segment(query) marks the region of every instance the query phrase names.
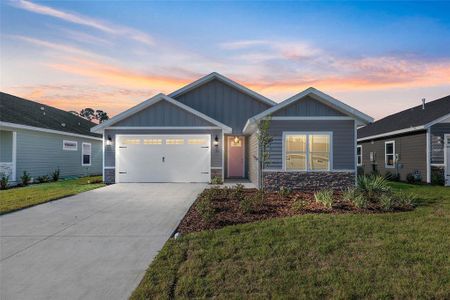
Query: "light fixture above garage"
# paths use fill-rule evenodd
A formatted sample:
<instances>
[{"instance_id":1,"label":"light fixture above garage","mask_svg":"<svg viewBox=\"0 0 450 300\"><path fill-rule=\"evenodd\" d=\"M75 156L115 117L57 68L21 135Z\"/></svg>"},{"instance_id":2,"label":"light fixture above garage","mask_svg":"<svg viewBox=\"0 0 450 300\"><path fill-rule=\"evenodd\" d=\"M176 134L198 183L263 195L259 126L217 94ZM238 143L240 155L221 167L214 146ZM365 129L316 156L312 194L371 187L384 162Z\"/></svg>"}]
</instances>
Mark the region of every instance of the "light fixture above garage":
<instances>
[{"instance_id":1,"label":"light fixture above garage","mask_svg":"<svg viewBox=\"0 0 450 300\"><path fill-rule=\"evenodd\" d=\"M108 135L106 143L109 147L110 146L112 145L112 139L110 135Z\"/></svg>"},{"instance_id":2,"label":"light fixture above garage","mask_svg":"<svg viewBox=\"0 0 450 300\"><path fill-rule=\"evenodd\" d=\"M219 144L219 139L217 135L216 135L214 139L213 145L217 148Z\"/></svg>"}]
</instances>

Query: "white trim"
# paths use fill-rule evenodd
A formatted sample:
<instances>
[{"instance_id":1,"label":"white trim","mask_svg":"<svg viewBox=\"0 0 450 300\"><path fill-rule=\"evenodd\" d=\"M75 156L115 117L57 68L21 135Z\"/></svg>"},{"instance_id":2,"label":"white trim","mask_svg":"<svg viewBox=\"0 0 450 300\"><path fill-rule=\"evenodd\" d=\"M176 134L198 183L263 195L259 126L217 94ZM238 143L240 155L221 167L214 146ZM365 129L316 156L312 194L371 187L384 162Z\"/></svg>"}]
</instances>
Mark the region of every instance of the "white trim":
<instances>
[{"instance_id":1,"label":"white trim","mask_svg":"<svg viewBox=\"0 0 450 300\"><path fill-rule=\"evenodd\" d=\"M168 102L182 109L203 119L210 123L214 124L221 128L227 132L231 132L232 130L230 127L204 114L169 97L161 93L153 97L125 111L124 111L110 119L92 128L91 127L91 132L99 132L104 129L128 117L153 105L158 102L163 100Z\"/></svg>"},{"instance_id":2,"label":"white trim","mask_svg":"<svg viewBox=\"0 0 450 300\"><path fill-rule=\"evenodd\" d=\"M430 166L441 167L445 166L445 163L440 164L438 163L431 163Z\"/></svg>"},{"instance_id":3,"label":"white trim","mask_svg":"<svg viewBox=\"0 0 450 300\"><path fill-rule=\"evenodd\" d=\"M81 153L81 165L84 166L91 166L92 164L92 143L82 142ZM84 154L85 156L84 149L84 145L89 145L89 164L85 164L84 161Z\"/></svg>"},{"instance_id":4,"label":"white trim","mask_svg":"<svg viewBox=\"0 0 450 300\"><path fill-rule=\"evenodd\" d=\"M222 167L211 167L211 169L222 169Z\"/></svg>"},{"instance_id":5,"label":"white trim","mask_svg":"<svg viewBox=\"0 0 450 300\"><path fill-rule=\"evenodd\" d=\"M228 135L227 138L226 145L227 143L227 178L230 178L229 172L230 170L229 164L230 160L230 147L229 140L232 139L237 136L242 140L242 144L243 160L242 178L245 178L245 170L246 156L245 158L246 151L245 146L246 148L245 137L246 136L240 135Z\"/></svg>"},{"instance_id":6,"label":"white trim","mask_svg":"<svg viewBox=\"0 0 450 300\"><path fill-rule=\"evenodd\" d=\"M351 117L341 116L311 116L307 117L303 116L275 116L270 119L275 120L353 120L355 119Z\"/></svg>"},{"instance_id":7,"label":"white trim","mask_svg":"<svg viewBox=\"0 0 450 300\"><path fill-rule=\"evenodd\" d=\"M354 151L356 155L354 156L355 162L354 161L355 179L355 186L357 186L357 174L358 166L361 166L363 161L362 150L362 145L361 148L361 165L358 165L357 156L357 146L358 148L357 141L357 123L355 119L354 124Z\"/></svg>"},{"instance_id":8,"label":"white trim","mask_svg":"<svg viewBox=\"0 0 450 300\"><path fill-rule=\"evenodd\" d=\"M216 126L188 126L184 127L178 126L166 126L168 127L160 126L112 126L104 129L113 130L165 130L220 130L223 128Z\"/></svg>"},{"instance_id":9,"label":"white trim","mask_svg":"<svg viewBox=\"0 0 450 300\"><path fill-rule=\"evenodd\" d=\"M222 137L221 135L222 140L221 144L222 156L222 180L224 183L225 177L225 164L224 160L225 156L225 135L223 131L222 132Z\"/></svg>"},{"instance_id":10,"label":"white trim","mask_svg":"<svg viewBox=\"0 0 450 300\"><path fill-rule=\"evenodd\" d=\"M312 173L329 172L333 172L338 173L342 172L349 173L355 173L355 170L353 169L334 169L326 171L318 170L300 171L302 170L292 170L274 169L263 169L263 172L277 172L296 173Z\"/></svg>"},{"instance_id":11,"label":"white trim","mask_svg":"<svg viewBox=\"0 0 450 300\"><path fill-rule=\"evenodd\" d=\"M426 137L426 173L427 171L426 177L426 181L427 183L431 183L431 157L430 153L431 149L430 140L431 139L430 128L427 128Z\"/></svg>"},{"instance_id":12,"label":"white trim","mask_svg":"<svg viewBox=\"0 0 450 300\"><path fill-rule=\"evenodd\" d=\"M105 168L106 170L105 163L105 140L104 129L102 132L102 181L105 182Z\"/></svg>"},{"instance_id":13,"label":"white trim","mask_svg":"<svg viewBox=\"0 0 450 300\"><path fill-rule=\"evenodd\" d=\"M272 107L249 119L243 131L244 133L248 133L248 131L252 131L251 125L262 119L287 106L307 96L310 96L319 101L341 112L353 117L355 119L357 119L364 124L373 122L373 118L338 100L312 87L311 87L291 97Z\"/></svg>"},{"instance_id":14,"label":"white trim","mask_svg":"<svg viewBox=\"0 0 450 300\"><path fill-rule=\"evenodd\" d=\"M79 137L88 139L99 140L103 140L100 138L86 135L78 134L67 132L50 129L48 129L37 127L6 122L0 121L0 128L4 127L16 129L22 129L36 131L50 133L63 135L70 136Z\"/></svg>"},{"instance_id":15,"label":"white trim","mask_svg":"<svg viewBox=\"0 0 450 300\"><path fill-rule=\"evenodd\" d=\"M362 155L363 151L363 147L362 145L358 145L357 144L356 149L360 148L361 163L358 163L358 155L356 150L356 162L357 166L361 166L363 165L362 161L363 153Z\"/></svg>"},{"instance_id":16,"label":"white trim","mask_svg":"<svg viewBox=\"0 0 450 300\"><path fill-rule=\"evenodd\" d=\"M384 146L384 164L386 169L391 169L395 168L396 164L396 154L395 140L391 140L389 141L385 141ZM392 152L393 158L393 165L391 166L387 165L387 159L386 159L388 154L386 152L386 145L388 144L392 144L393 146L393 154ZM389 155L391 155L390 153Z\"/></svg>"},{"instance_id":17,"label":"white trim","mask_svg":"<svg viewBox=\"0 0 450 300\"><path fill-rule=\"evenodd\" d=\"M439 117L439 118L424 125L424 127L426 127L427 128L432 126L445 120L450 118L450 113L445 115L441 117Z\"/></svg>"},{"instance_id":18,"label":"white trim","mask_svg":"<svg viewBox=\"0 0 450 300\"><path fill-rule=\"evenodd\" d=\"M114 169L117 167L111 166L105 166L104 169Z\"/></svg>"},{"instance_id":19,"label":"white trim","mask_svg":"<svg viewBox=\"0 0 450 300\"><path fill-rule=\"evenodd\" d=\"M375 139L383 137L391 136L400 134L407 133L411 132L424 130L426 129L425 126L416 126L418 127L413 127L405 129L398 130L380 134L370 136L358 139L358 142Z\"/></svg>"},{"instance_id":20,"label":"white trim","mask_svg":"<svg viewBox=\"0 0 450 300\"><path fill-rule=\"evenodd\" d=\"M17 133L16 131L12 131L12 162L13 166L12 177L12 181L15 182L17 181Z\"/></svg>"},{"instance_id":21,"label":"white trim","mask_svg":"<svg viewBox=\"0 0 450 300\"><path fill-rule=\"evenodd\" d=\"M189 91L210 81L214 79L217 79L224 82L229 85L250 96L253 97L262 102L268 104L272 106L277 104L277 103L246 87L220 74L216 72L213 72L181 88L169 94L168 96L174 98L179 96Z\"/></svg>"},{"instance_id":22,"label":"white trim","mask_svg":"<svg viewBox=\"0 0 450 300\"><path fill-rule=\"evenodd\" d=\"M333 132L325 131L282 131L282 169L285 172L328 172L333 170ZM305 154L306 160L306 170L286 170L286 156L285 145L286 135L306 135L306 150ZM328 135L330 144L329 158L328 169L326 170L309 170L309 159L308 157L310 152L309 149L309 135Z\"/></svg>"},{"instance_id":23,"label":"white trim","mask_svg":"<svg viewBox=\"0 0 450 300\"><path fill-rule=\"evenodd\" d=\"M449 158L447 155L448 139L450 138L450 134L444 134L444 186L450 186L450 180L447 179L447 174L450 174L450 170L448 170L447 165L447 163Z\"/></svg>"},{"instance_id":24,"label":"white trim","mask_svg":"<svg viewBox=\"0 0 450 300\"><path fill-rule=\"evenodd\" d=\"M62 150L67 151L78 151L78 141L67 140L63 139L63 146ZM66 142L73 143L75 143L75 147L74 149L72 148L66 148Z\"/></svg>"}]
</instances>

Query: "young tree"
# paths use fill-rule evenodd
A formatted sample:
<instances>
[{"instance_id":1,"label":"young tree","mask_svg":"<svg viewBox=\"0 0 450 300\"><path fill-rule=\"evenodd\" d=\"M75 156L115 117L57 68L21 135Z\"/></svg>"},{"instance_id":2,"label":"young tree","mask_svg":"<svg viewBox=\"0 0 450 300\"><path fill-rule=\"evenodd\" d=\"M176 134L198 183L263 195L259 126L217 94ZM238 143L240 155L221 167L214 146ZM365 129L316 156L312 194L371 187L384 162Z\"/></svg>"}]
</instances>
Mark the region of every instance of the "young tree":
<instances>
[{"instance_id":1,"label":"young tree","mask_svg":"<svg viewBox=\"0 0 450 300\"><path fill-rule=\"evenodd\" d=\"M259 176L260 180L259 184L259 188L264 192L265 188L264 178L264 174L263 169L269 165L270 161L270 157L269 148L271 141L272 143L273 137L269 133L270 126L271 120L271 116L268 117L260 121L258 125L257 137L259 145Z\"/></svg>"}]
</instances>

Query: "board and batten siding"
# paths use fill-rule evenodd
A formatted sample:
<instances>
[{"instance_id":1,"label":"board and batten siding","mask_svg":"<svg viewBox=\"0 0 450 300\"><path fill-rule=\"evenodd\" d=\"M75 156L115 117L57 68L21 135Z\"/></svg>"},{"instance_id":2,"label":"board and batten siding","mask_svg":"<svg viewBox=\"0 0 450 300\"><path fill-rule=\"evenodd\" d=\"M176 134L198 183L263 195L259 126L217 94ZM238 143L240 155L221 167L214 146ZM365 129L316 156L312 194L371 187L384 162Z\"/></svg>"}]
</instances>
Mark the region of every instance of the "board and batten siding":
<instances>
[{"instance_id":1,"label":"board and batten siding","mask_svg":"<svg viewBox=\"0 0 450 300\"><path fill-rule=\"evenodd\" d=\"M55 170L59 168L61 177L96 175L102 174L102 141L86 138L20 129L13 129L17 132L16 141L16 175L18 180L25 170L34 178L38 176L48 175ZM82 142L91 143L91 166L82 166ZM63 140L76 141L78 146L76 151L63 150Z\"/></svg>"},{"instance_id":2,"label":"board and batten siding","mask_svg":"<svg viewBox=\"0 0 450 300\"><path fill-rule=\"evenodd\" d=\"M275 112L272 116L326 116L324 117L331 116L347 116L342 113L331 107L315 99L310 96L306 96L300 100L293 103Z\"/></svg>"},{"instance_id":3,"label":"board and batten siding","mask_svg":"<svg viewBox=\"0 0 450 300\"><path fill-rule=\"evenodd\" d=\"M248 159L247 157L248 163L248 174L249 180L257 186L259 185L258 176L258 142L257 133L254 133L248 137Z\"/></svg>"},{"instance_id":4,"label":"board and batten siding","mask_svg":"<svg viewBox=\"0 0 450 300\"><path fill-rule=\"evenodd\" d=\"M158 102L143 110L138 112L127 118L114 124L115 127L128 126L217 126L173 104L163 100Z\"/></svg>"},{"instance_id":5,"label":"board and batten siding","mask_svg":"<svg viewBox=\"0 0 450 300\"><path fill-rule=\"evenodd\" d=\"M198 134L206 134L211 135L211 168L222 168L222 130L220 129L215 130L197 129L175 130L172 129L168 130L161 129L157 130L144 130L134 129L133 130L131 126L130 129L105 129L104 134L105 144L105 168L115 168L115 153L116 135L169 135ZM214 140L216 136L219 138L219 144L217 147L213 145ZM109 136L112 140L112 145L107 146L106 142Z\"/></svg>"},{"instance_id":6,"label":"board and batten siding","mask_svg":"<svg viewBox=\"0 0 450 300\"><path fill-rule=\"evenodd\" d=\"M395 153L399 154L398 171L401 180L405 181L408 173L412 173L418 170L422 176L422 181L426 181L427 175L426 148L426 131L421 131L411 134L394 136L370 141L359 142L358 145L362 145L362 154L363 152L362 164L365 174L370 174L373 170L373 164L370 160L370 152L373 152L375 156L375 164L376 168L381 175L384 175L388 172L395 174L397 169L393 168L385 168L385 142L390 141L395 141Z\"/></svg>"},{"instance_id":7,"label":"board and batten siding","mask_svg":"<svg viewBox=\"0 0 450 300\"><path fill-rule=\"evenodd\" d=\"M431 164L444 164L444 146L445 142L444 135L446 134L450 134L450 123L439 123L430 127L431 151L430 156L431 160Z\"/></svg>"},{"instance_id":8,"label":"board and batten siding","mask_svg":"<svg viewBox=\"0 0 450 300\"><path fill-rule=\"evenodd\" d=\"M355 140L354 135L355 127L353 120L315 120L311 121L301 120L272 120L269 131L270 135L274 138L269 147L270 158L269 159L270 162L267 169L272 170L282 170L282 138L283 132L332 132L333 136L332 147L333 151L332 164L332 170L355 170Z\"/></svg>"},{"instance_id":9,"label":"board and batten siding","mask_svg":"<svg viewBox=\"0 0 450 300\"><path fill-rule=\"evenodd\" d=\"M217 79L214 79L198 87L176 97L176 100L232 128L232 134L241 134L244 127L248 119L262 112L271 107L270 105L248 95L225 83Z\"/></svg>"}]
</instances>

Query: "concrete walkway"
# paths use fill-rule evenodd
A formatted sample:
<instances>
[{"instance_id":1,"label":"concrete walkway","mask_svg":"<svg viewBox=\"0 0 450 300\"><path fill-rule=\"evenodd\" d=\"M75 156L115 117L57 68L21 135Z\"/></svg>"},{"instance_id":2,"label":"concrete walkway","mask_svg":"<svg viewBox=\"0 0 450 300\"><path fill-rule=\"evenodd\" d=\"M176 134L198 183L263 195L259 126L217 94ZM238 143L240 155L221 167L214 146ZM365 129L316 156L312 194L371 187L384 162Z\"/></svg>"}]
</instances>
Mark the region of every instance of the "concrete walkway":
<instances>
[{"instance_id":1,"label":"concrete walkway","mask_svg":"<svg viewBox=\"0 0 450 300\"><path fill-rule=\"evenodd\" d=\"M207 184L116 184L56 201L36 206L0 217L0 299L127 299L140 281L151 261L170 236L199 193L205 188Z\"/></svg>"}]
</instances>

